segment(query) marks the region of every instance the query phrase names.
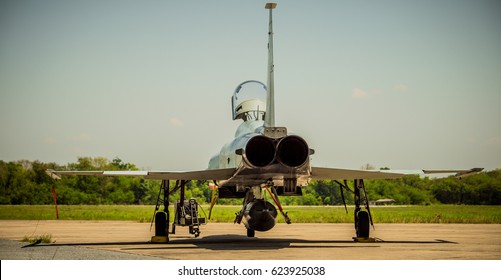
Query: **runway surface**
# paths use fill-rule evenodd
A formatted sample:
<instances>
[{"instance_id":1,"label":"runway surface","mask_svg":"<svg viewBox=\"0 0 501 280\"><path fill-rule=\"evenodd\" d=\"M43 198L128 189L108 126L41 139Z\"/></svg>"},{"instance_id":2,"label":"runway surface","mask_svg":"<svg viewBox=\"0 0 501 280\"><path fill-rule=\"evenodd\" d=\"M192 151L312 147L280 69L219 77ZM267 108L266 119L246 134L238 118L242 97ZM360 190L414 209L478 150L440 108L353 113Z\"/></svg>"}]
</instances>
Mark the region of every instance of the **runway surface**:
<instances>
[{"instance_id":1,"label":"runway surface","mask_svg":"<svg viewBox=\"0 0 501 280\"><path fill-rule=\"evenodd\" d=\"M170 235L170 244L154 244L149 241L154 232L148 223L143 223L116 221L17 221L1 220L0 225L0 239L4 239L0 244L0 259L5 260L28 259L159 259L200 260L232 260L236 259L265 260L291 259L324 260L429 260L438 259L501 260L501 224L377 224L376 229L371 231L371 235L380 241L373 243L357 243L352 241L354 230L352 224L279 224L269 232L256 232L256 238L247 238L245 228L241 225L222 223L213 223L203 226L201 236L196 238L188 234L187 228L177 227L177 235ZM54 243L23 247L26 243L7 241L43 235L50 234Z\"/></svg>"}]
</instances>

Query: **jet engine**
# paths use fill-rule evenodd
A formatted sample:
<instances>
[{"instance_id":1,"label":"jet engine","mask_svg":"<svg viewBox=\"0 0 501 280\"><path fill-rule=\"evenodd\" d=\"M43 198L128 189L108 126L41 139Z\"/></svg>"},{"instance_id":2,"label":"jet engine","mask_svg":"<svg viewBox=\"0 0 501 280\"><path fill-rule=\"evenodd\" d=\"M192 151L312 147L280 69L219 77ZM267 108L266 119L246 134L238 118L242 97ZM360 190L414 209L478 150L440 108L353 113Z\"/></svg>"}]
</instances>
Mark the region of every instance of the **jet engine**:
<instances>
[{"instance_id":1,"label":"jet engine","mask_svg":"<svg viewBox=\"0 0 501 280\"><path fill-rule=\"evenodd\" d=\"M263 167L269 165L275 161L275 145L272 139L264 136L259 135L251 138L247 143L245 147L244 154L245 158L249 164L255 167Z\"/></svg>"},{"instance_id":2,"label":"jet engine","mask_svg":"<svg viewBox=\"0 0 501 280\"><path fill-rule=\"evenodd\" d=\"M277 148L276 157L279 162L284 165L290 167L298 167L304 164L307 160L309 156L309 149L307 144L305 140L298 136L286 136L279 141Z\"/></svg>"},{"instance_id":3,"label":"jet engine","mask_svg":"<svg viewBox=\"0 0 501 280\"><path fill-rule=\"evenodd\" d=\"M258 135L249 139L245 145L243 155L247 162L249 164L254 167L264 167L273 163L277 160L281 164L288 167L301 167L308 159L310 151L308 146L305 140L298 136L287 136L279 140L278 145L275 144L276 140L266 136Z\"/></svg>"},{"instance_id":4,"label":"jet engine","mask_svg":"<svg viewBox=\"0 0 501 280\"><path fill-rule=\"evenodd\" d=\"M274 205L262 199L255 199L246 205L244 212L243 218L243 222L247 229L259 231L267 231L271 229L275 226L277 218L277 211Z\"/></svg>"}]
</instances>

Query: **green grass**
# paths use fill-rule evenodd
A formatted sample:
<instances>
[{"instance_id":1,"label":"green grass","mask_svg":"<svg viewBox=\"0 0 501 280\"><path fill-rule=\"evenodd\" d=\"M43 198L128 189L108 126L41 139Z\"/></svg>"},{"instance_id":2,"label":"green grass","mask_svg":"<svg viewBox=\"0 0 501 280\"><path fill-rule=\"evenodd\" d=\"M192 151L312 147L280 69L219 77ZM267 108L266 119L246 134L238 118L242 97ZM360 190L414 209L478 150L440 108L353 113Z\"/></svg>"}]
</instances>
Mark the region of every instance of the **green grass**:
<instances>
[{"instance_id":1,"label":"green grass","mask_svg":"<svg viewBox=\"0 0 501 280\"><path fill-rule=\"evenodd\" d=\"M59 205L59 219L64 220L123 220L145 222L149 222L153 214L154 206L120 205ZM0 205L0 220L55 220L56 218L55 206L45 205Z\"/></svg>"},{"instance_id":2,"label":"green grass","mask_svg":"<svg viewBox=\"0 0 501 280\"><path fill-rule=\"evenodd\" d=\"M440 223L501 224L501 206L440 205L432 205L430 206L383 206L373 207L371 210L375 223ZM118 220L142 222L150 223L155 206L147 205L138 206L134 205L128 206L124 205L59 205L59 219L64 220ZM353 223L353 207L348 207L348 215L343 207L315 206L285 206L284 209L288 214L293 223ZM48 205L39 205L35 206L25 205L0 205L0 220L56 220L55 207ZM242 207L238 206L216 206L212 212L211 222L233 222L235 215ZM208 214L208 207L204 205L203 210ZM278 222L284 222L283 218L279 216Z\"/></svg>"}]
</instances>

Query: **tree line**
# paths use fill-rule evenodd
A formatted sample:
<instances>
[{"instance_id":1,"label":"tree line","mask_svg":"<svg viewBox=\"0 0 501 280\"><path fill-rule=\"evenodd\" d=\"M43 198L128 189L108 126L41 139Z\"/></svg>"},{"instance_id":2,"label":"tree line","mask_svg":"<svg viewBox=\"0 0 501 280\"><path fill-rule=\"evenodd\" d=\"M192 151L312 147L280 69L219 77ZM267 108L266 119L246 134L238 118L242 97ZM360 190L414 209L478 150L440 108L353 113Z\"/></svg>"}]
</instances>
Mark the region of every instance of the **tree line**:
<instances>
[{"instance_id":1,"label":"tree line","mask_svg":"<svg viewBox=\"0 0 501 280\"><path fill-rule=\"evenodd\" d=\"M131 177L77 176L62 176L62 180L54 180L45 173L46 169L63 170L139 170L134 164L124 162L118 158L110 160L100 157L93 158L87 157L80 157L77 162L64 165L23 160L8 162L0 161L0 204L15 205L23 204L28 205L41 205L54 203L52 192L52 187L56 191L58 204L76 205L81 204L99 205L104 204L156 204L160 188L160 181ZM421 178L416 175L410 175L399 179L383 180L365 180L366 190L370 200L376 200L386 198L395 199L395 204L406 205L453 204L488 205L501 205L501 168L491 171L483 172L460 179L453 177L435 179ZM303 196L281 197L282 203L288 205L339 205L343 204L340 188L335 181L312 181L309 186L303 188ZM209 181L191 181L187 183L186 194L187 198L195 197L201 204L210 202L213 190L209 186ZM217 204L240 204L241 200L233 199L220 199ZM345 200L347 204L354 204L353 195L344 191ZM179 198L178 193L170 197L173 202Z\"/></svg>"}]
</instances>

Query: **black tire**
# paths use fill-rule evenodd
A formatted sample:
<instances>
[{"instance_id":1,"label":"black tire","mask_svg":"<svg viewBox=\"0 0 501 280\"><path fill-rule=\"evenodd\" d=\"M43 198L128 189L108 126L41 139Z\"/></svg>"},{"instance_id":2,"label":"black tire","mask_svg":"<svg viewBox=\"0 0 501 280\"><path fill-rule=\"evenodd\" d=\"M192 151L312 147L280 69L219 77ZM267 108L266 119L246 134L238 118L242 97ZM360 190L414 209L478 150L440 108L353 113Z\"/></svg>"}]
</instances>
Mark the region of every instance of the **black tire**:
<instances>
[{"instance_id":1,"label":"black tire","mask_svg":"<svg viewBox=\"0 0 501 280\"><path fill-rule=\"evenodd\" d=\"M255 230L251 229L247 229L247 237L255 237Z\"/></svg>"},{"instance_id":2,"label":"black tire","mask_svg":"<svg viewBox=\"0 0 501 280\"><path fill-rule=\"evenodd\" d=\"M368 212L364 211L360 211L358 214L358 220L357 233L357 237L362 238L368 238L370 233L370 223L369 216Z\"/></svg>"},{"instance_id":3,"label":"black tire","mask_svg":"<svg viewBox=\"0 0 501 280\"><path fill-rule=\"evenodd\" d=\"M157 212L155 215L155 236L167 236L167 216L165 212Z\"/></svg>"}]
</instances>

